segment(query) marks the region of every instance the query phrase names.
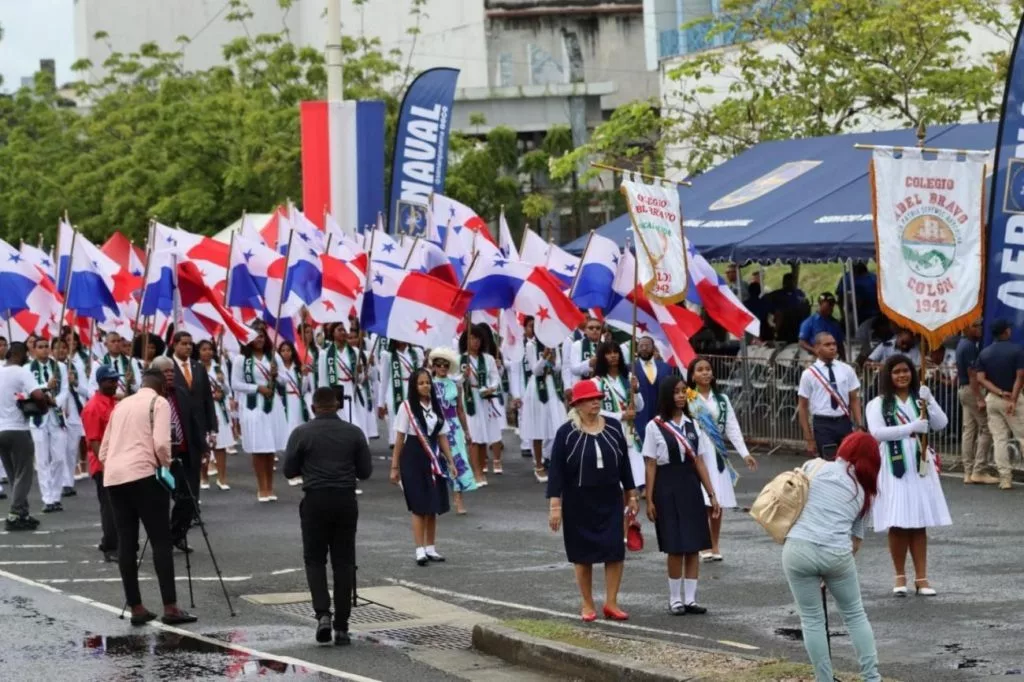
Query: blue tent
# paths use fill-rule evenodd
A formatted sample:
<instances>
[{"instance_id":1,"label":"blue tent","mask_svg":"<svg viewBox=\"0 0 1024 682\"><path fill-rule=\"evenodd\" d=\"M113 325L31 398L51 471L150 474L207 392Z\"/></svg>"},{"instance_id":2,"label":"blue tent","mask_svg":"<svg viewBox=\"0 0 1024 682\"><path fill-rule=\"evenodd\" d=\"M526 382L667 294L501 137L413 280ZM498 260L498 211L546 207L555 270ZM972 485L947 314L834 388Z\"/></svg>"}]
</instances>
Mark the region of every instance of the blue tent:
<instances>
[{"instance_id":1,"label":"blue tent","mask_svg":"<svg viewBox=\"0 0 1024 682\"><path fill-rule=\"evenodd\" d=\"M708 260L739 262L814 261L874 258L875 246L868 170L871 153L854 149L854 143L909 146L916 145L916 131L910 129L762 143L693 179L693 187L680 187L686 235ZM995 123L935 126L929 129L926 146L954 149L992 150L997 132ZM597 230L623 246L631 222L627 213ZM586 235L563 247L574 254L582 253L587 239Z\"/></svg>"}]
</instances>

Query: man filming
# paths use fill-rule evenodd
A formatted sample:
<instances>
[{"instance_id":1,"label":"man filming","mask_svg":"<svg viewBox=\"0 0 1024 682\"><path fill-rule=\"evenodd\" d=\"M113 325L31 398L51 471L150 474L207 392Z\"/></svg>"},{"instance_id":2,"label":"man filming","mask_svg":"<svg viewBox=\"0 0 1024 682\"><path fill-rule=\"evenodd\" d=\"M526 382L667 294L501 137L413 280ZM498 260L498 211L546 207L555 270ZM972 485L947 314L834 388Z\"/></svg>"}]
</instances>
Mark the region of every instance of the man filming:
<instances>
[{"instance_id":1,"label":"man filming","mask_svg":"<svg viewBox=\"0 0 1024 682\"><path fill-rule=\"evenodd\" d=\"M302 477L305 496L300 506L300 513L305 569L317 620L316 641L328 644L331 640L332 621L326 569L327 556L329 551L333 572L335 613L333 619L334 643L340 645L350 644L348 630L355 565L355 538L357 523L356 481L370 478L372 465L368 444L361 428L344 421L338 416L338 402L334 388L320 387L313 394L314 419L294 429L287 443L283 472L287 479Z\"/></svg>"}]
</instances>

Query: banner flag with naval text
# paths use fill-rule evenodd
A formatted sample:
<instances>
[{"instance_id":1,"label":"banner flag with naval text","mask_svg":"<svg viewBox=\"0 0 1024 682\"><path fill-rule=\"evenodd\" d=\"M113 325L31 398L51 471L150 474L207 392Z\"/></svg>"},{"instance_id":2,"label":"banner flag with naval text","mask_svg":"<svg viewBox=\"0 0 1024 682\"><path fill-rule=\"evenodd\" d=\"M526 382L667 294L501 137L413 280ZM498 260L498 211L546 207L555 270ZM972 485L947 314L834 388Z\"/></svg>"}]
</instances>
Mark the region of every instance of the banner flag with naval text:
<instances>
[{"instance_id":1,"label":"banner flag with naval text","mask_svg":"<svg viewBox=\"0 0 1024 682\"><path fill-rule=\"evenodd\" d=\"M391 188L388 200L389 223L390 232L426 237L428 204L432 193L444 194L452 110L459 69L441 67L424 71L410 84L402 102L397 123Z\"/></svg>"},{"instance_id":2,"label":"banner flag with naval text","mask_svg":"<svg viewBox=\"0 0 1024 682\"><path fill-rule=\"evenodd\" d=\"M1022 17L1011 53L995 150L994 173L987 237L988 252L984 288L984 317L988 323L1003 318L1012 324L1013 340L1019 343L1024 342L1024 54L1021 50L1021 36L1024 31L1024 17ZM990 324L985 324L985 344L991 343Z\"/></svg>"},{"instance_id":3,"label":"banner flag with naval text","mask_svg":"<svg viewBox=\"0 0 1024 682\"><path fill-rule=\"evenodd\" d=\"M899 149L878 146L873 152L872 179L879 303L883 313L898 325L921 334L933 349L946 337L961 331L980 315L984 261L983 206L986 151L966 152L966 158L952 150L941 151L934 160L923 159L921 149Z\"/></svg>"}]
</instances>

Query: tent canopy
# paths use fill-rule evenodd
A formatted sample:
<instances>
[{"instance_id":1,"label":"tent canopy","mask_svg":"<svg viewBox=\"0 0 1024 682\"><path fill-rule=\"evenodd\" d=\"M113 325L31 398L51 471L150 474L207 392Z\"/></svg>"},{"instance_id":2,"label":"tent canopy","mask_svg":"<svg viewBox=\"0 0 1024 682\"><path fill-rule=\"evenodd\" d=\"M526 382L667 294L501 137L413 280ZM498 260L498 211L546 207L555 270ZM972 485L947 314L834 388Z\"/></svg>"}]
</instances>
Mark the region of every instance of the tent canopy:
<instances>
[{"instance_id":1,"label":"tent canopy","mask_svg":"<svg viewBox=\"0 0 1024 682\"><path fill-rule=\"evenodd\" d=\"M686 236L708 260L769 263L777 260L815 262L873 258L875 253L869 173L870 152L853 149L856 143L913 147L917 142L915 129L906 129L762 143L693 179L691 187L680 187ZM992 150L997 134L996 123L934 126L929 129L926 146L950 149ZM631 219L626 213L596 231L624 246ZM563 248L578 255L583 251L587 238L586 234Z\"/></svg>"}]
</instances>

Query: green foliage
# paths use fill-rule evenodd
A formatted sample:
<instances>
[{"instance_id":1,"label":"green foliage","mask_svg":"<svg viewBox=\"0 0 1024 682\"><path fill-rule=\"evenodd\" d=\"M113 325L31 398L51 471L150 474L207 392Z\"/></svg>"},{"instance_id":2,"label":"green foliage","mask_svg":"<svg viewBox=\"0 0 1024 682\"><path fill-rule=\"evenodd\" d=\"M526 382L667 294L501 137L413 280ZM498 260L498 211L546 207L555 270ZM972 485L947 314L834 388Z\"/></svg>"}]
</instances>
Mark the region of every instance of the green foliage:
<instances>
[{"instance_id":1,"label":"green foliage","mask_svg":"<svg viewBox=\"0 0 1024 682\"><path fill-rule=\"evenodd\" d=\"M624 106L596 130L590 142L556 163L556 175L567 176L581 162L592 160L658 173L663 168L665 145L682 143L689 154L683 165L689 173L698 173L763 141L840 134L868 124L885 128L958 122L966 117L982 121L998 116L999 96L1006 63L1006 50L993 51L982 64L969 61L967 24L975 24L1004 37L1012 37L1024 2L1013 0L1017 13L1000 11L1005 3L992 0L780 0L722 0L722 12L710 35L740 35L750 39L730 49L702 51L678 62L668 73L675 94L670 107L658 111L655 105L635 102Z\"/></svg>"}]
</instances>

